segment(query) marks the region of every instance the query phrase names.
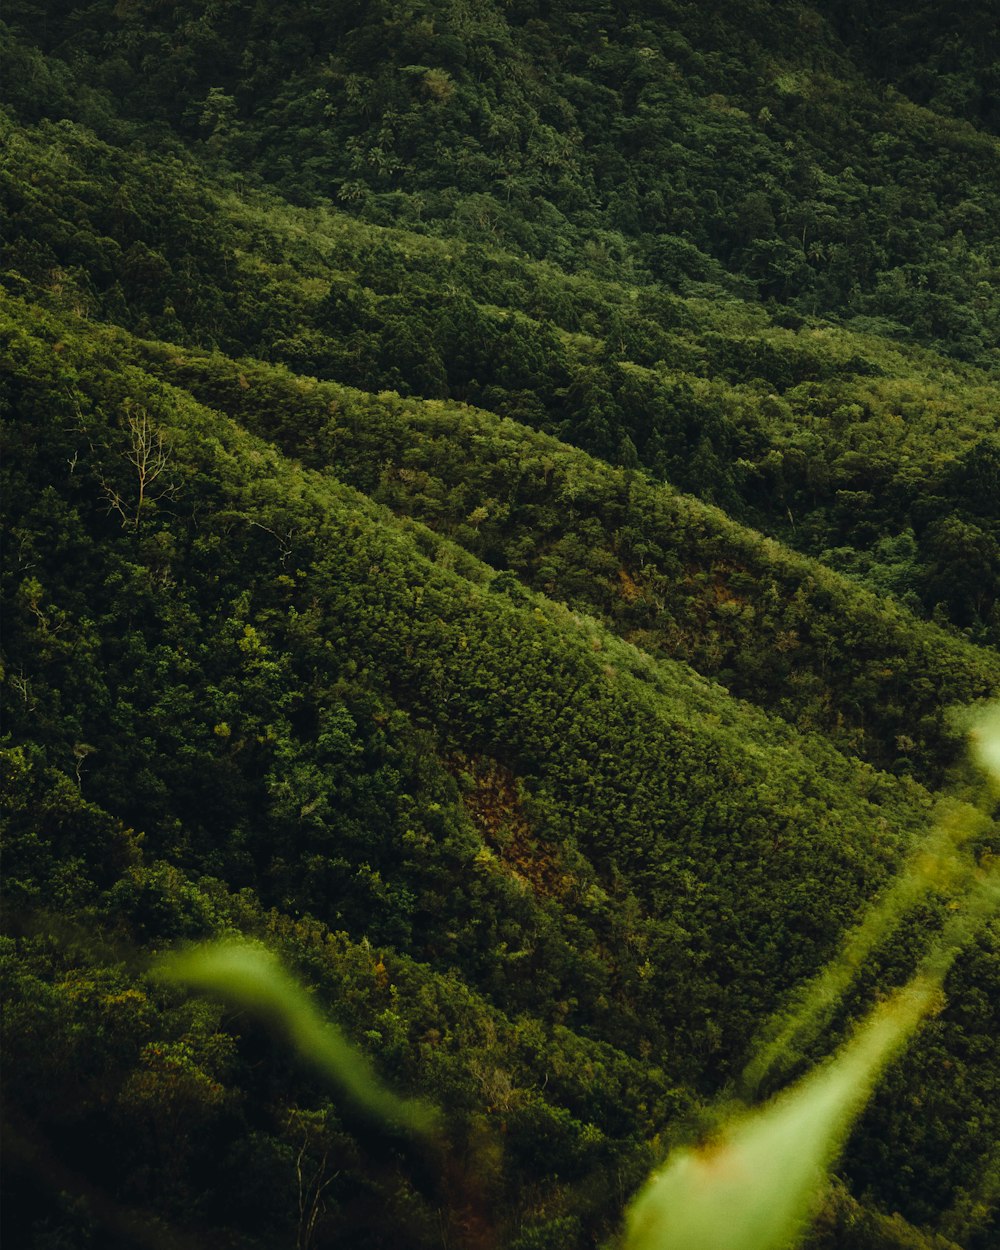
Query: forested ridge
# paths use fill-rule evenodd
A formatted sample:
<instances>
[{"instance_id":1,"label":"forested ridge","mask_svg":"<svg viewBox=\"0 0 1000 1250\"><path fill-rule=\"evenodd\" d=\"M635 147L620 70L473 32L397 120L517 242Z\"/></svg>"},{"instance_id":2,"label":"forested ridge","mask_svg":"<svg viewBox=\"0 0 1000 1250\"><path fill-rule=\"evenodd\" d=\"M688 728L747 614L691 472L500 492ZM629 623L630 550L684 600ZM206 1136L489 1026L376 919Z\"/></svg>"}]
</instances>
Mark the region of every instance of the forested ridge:
<instances>
[{"instance_id":1,"label":"forested ridge","mask_svg":"<svg viewBox=\"0 0 1000 1250\"><path fill-rule=\"evenodd\" d=\"M827 2L601 4L34 3L10 0L3 17L0 285L4 474L3 643L5 1238L24 1247L614 1247L626 1203L670 1147L711 1135L772 1021L831 959L935 822L963 821L969 862L993 862L997 812L966 762L963 711L1000 694L1000 154L995 6ZM855 1130L807 1243L814 1250L991 1250L997 1225L1000 932L994 918L966 941L938 1010L891 1069ZM446 1154L433 1163L355 1113L252 1017L153 977L155 958L180 944L239 934L276 950L394 1089L430 1099L444 1115ZM786 1078L813 1064L910 974L965 901L945 870L865 961L824 1035L788 1059Z\"/></svg>"}]
</instances>

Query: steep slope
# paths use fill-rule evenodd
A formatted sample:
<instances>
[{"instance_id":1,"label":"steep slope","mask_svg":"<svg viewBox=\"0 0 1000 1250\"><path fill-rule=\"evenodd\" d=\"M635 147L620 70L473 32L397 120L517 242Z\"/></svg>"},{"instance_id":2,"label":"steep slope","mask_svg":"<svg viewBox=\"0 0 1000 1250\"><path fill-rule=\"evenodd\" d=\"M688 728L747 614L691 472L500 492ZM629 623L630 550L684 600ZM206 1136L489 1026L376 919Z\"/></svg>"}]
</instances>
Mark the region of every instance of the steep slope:
<instances>
[{"instance_id":1,"label":"steep slope","mask_svg":"<svg viewBox=\"0 0 1000 1250\"><path fill-rule=\"evenodd\" d=\"M361 387L471 402L549 432L626 467L641 467L728 510L743 521L824 560L983 642L1000 642L1000 518L996 507L998 387L990 375L930 353L816 322L791 331L742 302L673 297L662 288L576 277L505 254L360 225L342 213L293 211L272 196L238 196L205 179L198 164L114 149L77 125L10 130L3 193L8 220L3 264L9 288L161 338L284 362L296 371Z\"/></svg>"},{"instance_id":2,"label":"steep slope","mask_svg":"<svg viewBox=\"0 0 1000 1250\"><path fill-rule=\"evenodd\" d=\"M13 330L7 365L15 421L8 450L12 614L6 647L11 734L31 749L11 754L22 815L6 873L18 923L34 934L33 912L57 896L69 914L105 916L122 936L147 943L228 923L202 900L207 873L293 916L301 912L459 977L505 1016L561 1026L606 1048L612 1067L652 1056L682 1104L719 1088L784 990L815 968L899 855L900 841L927 821L929 797L815 743L804 753L787 729L737 705L674 662L654 663L587 622L536 599L494 593L492 571L424 529L400 524L328 475L306 472L118 356L112 341L77 323L14 309L35 331ZM947 1128L955 1163L982 1149L989 1069L963 1065L963 1097L980 1119L962 1142ZM500 1203L510 1219L519 1166L535 1167L541 1116L566 1114L537 1109L508 1146L511 1190ZM961 971L987 1005L996 964L985 950ZM164 449L163 469L144 494L137 438ZM567 1125L566 1163L547 1160L560 1177L589 1171ZM955 1020L936 1025L989 1037L989 1019L970 1024L970 988ZM111 1088L133 1088L128 1046ZM909 960L905 945L885 955L890 978ZM638 1122L625 1118L611 1136L634 1142ZM203 1115L214 1105L207 1089L188 1094ZM48 992L59 994L84 973L77 967ZM33 1034L14 1024L15 1055ZM133 1177L117 1192L150 1192ZM959 1178L952 1169L941 1175L942 1193ZM401 1038L401 1062L416 1059Z\"/></svg>"},{"instance_id":3,"label":"steep slope","mask_svg":"<svg viewBox=\"0 0 1000 1250\"><path fill-rule=\"evenodd\" d=\"M1000 661L992 651L972 647L769 540L728 520L724 514L629 470L613 469L513 423L464 406L372 396L249 361L194 355L160 344L141 344L138 358L154 371L275 442L308 465L334 467L339 477L446 535L502 573L494 585L515 594L522 582L583 611L601 615L622 635L654 655L680 657L750 701L775 710L802 730L819 730L849 754L940 781L958 746L946 716L949 706L988 696L1000 688Z\"/></svg>"},{"instance_id":4,"label":"steep slope","mask_svg":"<svg viewBox=\"0 0 1000 1250\"><path fill-rule=\"evenodd\" d=\"M626 1199L671 1144L710 1134L761 1034L827 960L935 818L975 826L965 852L986 868L997 851L995 813L962 765L959 706L1000 693L997 170L988 13L975 5L964 36L928 7L840 3L603 5L62 3L6 6L0 264L4 434L4 881L6 1237L37 1250L69 1246L582 1247L613 1239ZM858 1129L810 1242L818 1250L990 1250L996 1239L997 924L981 928L949 976L946 1003L895 1068ZM149 958L175 943L239 932L279 950L392 1083L444 1108L448 1144L434 1161L355 1116L243 1015L185 997L148 977ZM784 1066L820 1059L857 1016L906 977L948 917L964 915L954 880L928 861L928 894L864 964L825 1036ZM872 58L873 30L893 56Z\"/></svg>"}]
</instances>

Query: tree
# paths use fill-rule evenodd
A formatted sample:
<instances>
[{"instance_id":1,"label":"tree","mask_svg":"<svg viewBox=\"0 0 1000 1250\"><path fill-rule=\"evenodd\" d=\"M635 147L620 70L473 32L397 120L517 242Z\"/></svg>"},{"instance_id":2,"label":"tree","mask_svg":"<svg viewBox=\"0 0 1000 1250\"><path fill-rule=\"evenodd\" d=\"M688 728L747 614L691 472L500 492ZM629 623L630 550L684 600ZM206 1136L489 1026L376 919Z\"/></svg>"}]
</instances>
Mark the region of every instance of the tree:
<instances>
[{"instance_id":1,"label":"tree","mask_svg":"<svg viewBox=\"0 0 1000 1250\"><path fill-rule=\"evenodd\" d=\"M120 491L111 479L98 469L100 483L111 509L119 515L123 526L138 529L144 508L161 499L174 496L177 488L174 483L162 479L171 459L170 446L163 428L156 424L145 407L128 399L124 402L126 447L118 453L134 471L128 490Z\"/></svg>"}]
</instances>

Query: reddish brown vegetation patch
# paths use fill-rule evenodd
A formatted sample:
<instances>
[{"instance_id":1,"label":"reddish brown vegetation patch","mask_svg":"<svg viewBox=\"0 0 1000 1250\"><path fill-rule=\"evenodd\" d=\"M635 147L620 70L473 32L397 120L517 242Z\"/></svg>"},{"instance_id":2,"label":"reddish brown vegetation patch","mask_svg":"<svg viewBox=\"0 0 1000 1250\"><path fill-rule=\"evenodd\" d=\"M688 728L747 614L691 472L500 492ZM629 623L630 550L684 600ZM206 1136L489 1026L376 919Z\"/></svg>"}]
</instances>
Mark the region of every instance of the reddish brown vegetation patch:
<instances>
[{"instance_id":1,"label":"reddish brown vegetation patch","mask_svg":"<svg viewBox=\"0 0 1000 1250\"><path fill-rule=\"evenodd\" d=\"M510 874L542 897L562 897L574 885L574 877L560 864L557 848L539 843L522 808L515 775L496 761L484 758L471 759L463 757L455 761L457 771L472 779L474 786L463 795L466 807L483 839Z\"/></svg>"}]
</instances>

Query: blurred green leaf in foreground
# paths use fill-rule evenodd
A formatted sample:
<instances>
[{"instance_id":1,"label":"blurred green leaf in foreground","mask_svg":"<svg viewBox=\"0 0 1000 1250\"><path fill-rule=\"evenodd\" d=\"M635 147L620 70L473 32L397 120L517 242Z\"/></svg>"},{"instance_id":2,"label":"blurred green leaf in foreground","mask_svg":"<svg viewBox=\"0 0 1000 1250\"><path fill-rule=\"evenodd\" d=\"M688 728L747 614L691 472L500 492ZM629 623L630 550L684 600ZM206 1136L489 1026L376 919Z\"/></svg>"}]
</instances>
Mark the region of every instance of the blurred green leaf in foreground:
<instances>
[{"instance_id":1,"label":"blurred green leaf in foreground","mask_svg":"<svg viewBox=\"0 0 1000 1250\"><path fill-rule=\"evenodd\" d=\"M647 1184L627 1213L626 1250L788 1250L797 1244L821 1196L825 1178L888 1061L906 1044L924 1018L940 1007L944 979L961 948L1000 901L1000 876L995 867L958 863L962 838L951 829L956 876L964 877L964 898L908 985L876 1008L834 1057L764 1106L732 1121L716 1139L699 1148L677 1149ZM973 757L995 789L1000 783L1000 705L993 704L973 721L970 733ZM890 891L888 903L877 905L862 929L879 933L904 913L904 892ZM817 1016L812 994L786 1034L785 1041ZM936 862L944 850L940 829L931 838ZM918 865L926 850L918 847L912 863ZM837 978L836 991L843 992L848 977ZM826 974L820 975L818 989L826 990ZM968 808L968 821L976 821L975 809ZM819 995L824 1005L830 994Z\"/></svg>"},{"instance_id":2,"label":"blurred green leaf in foreground","mask_svg":"<svg viewBox=\"0 0 1000 1250\"><path fill-rule=\"evenodd\" d=\"M713 1140L701 1147L677 1149L639 1194L626 1215L626 1250L788 1250L798 1241L822 1193L827 1173L888 1062L908 1041L923 1019L941 1007L944 979L960 949L1000 899L1000 877L990 865L976 869L970 861L954 871L965 883L963 902L925 956L911 982L874 1009L835 1056L761 1108L738 1116ZM394 1095L379 1082L368 1060L322 1017L308 994L265 948L244 942L227 940L166 955L156 967L159 977L215 996L265 1019L358 1109L390 1127L423 1136L434 1133L439 1121L431 1106ZM972 724L973 756L995 786L1000 783L1000 707L993 705ZM892 890L874 913L879 934L906 909ZM931 836L936 864L944 850L940 830ZM954 856L960 856L963 839L950 829ZM803 1009L811 1024L814 1012L808 998ZM926 857L927 846L916 849L914 863Z\"/></svg>"},{"instance_id":3,"label":"blurred green leaf in foreground","mask_svg":"<svg viewBox=\"0 0 1000 1250\"><path fill-rule=\"evenodd\" d=\"M218 997L235 1007L253 1012L286 1037L298 1054L328 1078L356 1108L391 1128L405 1130L420 1136L432 1133L436 1125L436 1113L425 1103L399 1098L380 1083L367 1059L346 1040L338 1028L323 1018L308 994L266 948L240 941L225 941L199 946L165 956L157 967L159 977Z\"/></svg>"}]
</instances>

